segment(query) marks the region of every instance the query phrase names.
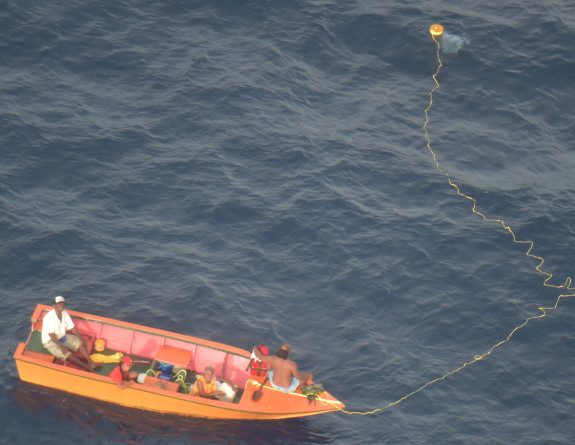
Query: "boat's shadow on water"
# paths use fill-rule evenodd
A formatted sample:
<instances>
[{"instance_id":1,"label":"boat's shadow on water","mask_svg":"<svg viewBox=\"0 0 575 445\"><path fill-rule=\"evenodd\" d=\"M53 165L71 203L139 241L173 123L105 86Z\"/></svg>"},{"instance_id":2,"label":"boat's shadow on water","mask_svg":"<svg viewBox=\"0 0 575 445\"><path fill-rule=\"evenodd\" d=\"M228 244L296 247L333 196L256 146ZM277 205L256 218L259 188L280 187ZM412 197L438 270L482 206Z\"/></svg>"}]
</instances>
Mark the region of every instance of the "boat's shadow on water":
<instances>
[{"instance_id":1,"label":"boat's shadow on water","mask_svg":"<svg viewBox=\"0 0 575 445\"><path fill-rule=\"evenodd\" d=\"M24 409L37 412L56 409L63 419L70 419L92 432L92 438L106 438L112 441L119 441L129 443L139 443L148 439L170 439L177 443L220 443L227 444L302 443L324 444L333 442L333 438L327 433L311 426L308 419L291 419L268 421L230 420L217 420L167 415L129 408L79 396L22 382L18 382L12 391L13 400Z\"/></svg>"}]
</instances>

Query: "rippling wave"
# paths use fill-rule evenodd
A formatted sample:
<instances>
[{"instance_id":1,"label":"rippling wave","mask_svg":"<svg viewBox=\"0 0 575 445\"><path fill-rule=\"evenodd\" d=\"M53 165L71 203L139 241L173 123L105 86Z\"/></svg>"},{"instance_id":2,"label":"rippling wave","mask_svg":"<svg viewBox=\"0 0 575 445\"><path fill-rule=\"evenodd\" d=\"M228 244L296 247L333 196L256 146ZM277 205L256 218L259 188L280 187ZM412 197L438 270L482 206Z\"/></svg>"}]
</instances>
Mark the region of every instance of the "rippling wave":
<instances>
[{"instance_id":1,"label":"rippling wave","mask_svg":"<svg viewBox=\"0 0 575 445\"><path fill-rule=\"evenodd\" d=\"M384 406L486 352L540 307L553 304L559 292L545 287L535 261L497 224L484 222L436 170L422 130L437 63L436 47L427 30L435 22L468 43L455 54L445 54L427 130L441 167L489 218L506 220L520 239L529 239L558 284L573 275L575 226L572 147L575 58L570 44L575 26L570 2L561 0L537 6L512 2L455 4L358 1L345 3L305 1L278 4L271 2L84 2L55 0L43 3L8 1L0 7L0 103L0 217L3 350L8 358L27 334L32 307L64 293L72 308L249 348L255 343L291 343L295 359L353 411L367 411ZM95 414L79 400L78 411L66 411L68 397L22 387L12 360L6 360L0 421L11 441L27 442L58 433L62 443L117 440L141 443L486 443L572 443L573 302L566 302L550 316L532 323L489 357L376 415L352 416L341 413L267 425L186 421L185 429L146 417L145 427L128 413Z\"/></svg>"}]
</instances>

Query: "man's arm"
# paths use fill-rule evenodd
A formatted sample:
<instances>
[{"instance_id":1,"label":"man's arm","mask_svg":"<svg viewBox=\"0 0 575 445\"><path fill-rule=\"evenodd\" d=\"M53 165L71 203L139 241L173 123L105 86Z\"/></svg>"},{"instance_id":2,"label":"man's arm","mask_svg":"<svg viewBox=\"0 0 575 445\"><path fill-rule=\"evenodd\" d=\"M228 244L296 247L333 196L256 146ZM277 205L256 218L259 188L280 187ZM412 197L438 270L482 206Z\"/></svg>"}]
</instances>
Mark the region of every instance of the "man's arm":
<instances>
[{"instance_id":1,"label":"man's arm","mask_svg":"<svg viewBox=\"0 0 575 445\"><path fill-rule=\"evenodd\" d=\"M86 341L84 337L78 330L76 326L74 325L70 330L73 334L81 340L82 344L82 345L87 346L86 343Z\"/></svg>"},{"instance_id":2,"label":"man's arm","mask_svg":"<svg viewBox=\"0 0 575 445\"><path fill-rule=\"evenodd\" d=\"M84 336L78 330L69 314L65 311L63 311L63 316L65 317L66 327L67 331L70 331L74 335L80 339L83 346L87 346Z\"/></svg>"},{"instance_id":3,"label":"man's arm","mask_svg":"<svg viewBox=\"0 0 575 445\"><path fill-rule=\"evenodd\" d=\"M199 394L199 396L206 398L213 398L216 396L225 396L225 394L223 391L219 391L211 392L210 393L206 392L203 384L201 380L197 382L197 387Z\"/></svg>"},{"instance_id":4,"label":"man's arm","mask_svg":"<svg viewBox=\"0 0 575 445\"><path fill-rule=\"evenodd\" d=\"M109 375L109 376L116 384L120 390L123 390L133 384L133 380L131 380L131 379L127 381L123 380L123 376L121 370L120 366L116 367Z\"/></svg>"},{"instance_id":5,"label":"man's arm","mask_svg":"<svg viewBox=\"0 0 575 445\"><path fill-rule=\"evenodd\" d=\"M313 375L310 373L300 373L296 363L292 361L293 366L292 367L292 372L295 377L299 380L304 383L309 384L313 381Z\"/></svg>"},{"instance_id":6,"label":"man's arm","mask_svg":"<svg viewBox=\"0 0 575 445\"><path fill-rule=\"evenodd\" d=\"M267 356L262 354L259 348L259 346L254 346L254 352L256 356L261 362L266 363L273 365L277 357L269 355Z\"/></svg>"},{"instance_id":7,"label":"man's arm","mask_svg":"<svg viewBox=\"0 0 575 445\"><path fill-rule=\"evenodd\" d=\"M64 354L66 354L68 353L68 349L61 343L55 334L56 333L49 333L49 335L51 339L60 349Z\"/></svg>"},{"instance_id":8,"label":"man's arm","mask_svg":"<svg viewBox=\"0 0 575 445\"><path fill-rule=\"evenodd\" d=\"M134 383L132 380L127 380L129 381L120 380L122 381L117 381L115 382L120 390L124 390L126 388L130 386Z\"/></svg>"}]
</instances>

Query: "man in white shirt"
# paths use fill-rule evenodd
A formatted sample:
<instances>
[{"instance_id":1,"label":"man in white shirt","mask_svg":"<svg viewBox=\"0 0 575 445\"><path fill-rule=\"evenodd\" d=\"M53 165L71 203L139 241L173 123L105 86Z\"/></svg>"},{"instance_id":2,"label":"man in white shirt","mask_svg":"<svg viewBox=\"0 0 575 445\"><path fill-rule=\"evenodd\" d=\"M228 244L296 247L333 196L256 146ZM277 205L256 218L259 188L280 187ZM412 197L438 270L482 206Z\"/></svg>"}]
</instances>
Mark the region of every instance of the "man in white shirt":
<instances>
[{"instance_id":1,"label":"man in white shirt","mask_svg":"<svg viewBox=\"0 0 575 445\"><path fill-rule=\"evenodd\" d=\"M59 359L64 361L68 360L77 365L91 372L98 365L92 361L88 353L85 340L75 326L69 314L64 310L65 304L65 299L61 296L57 296L54 301L54 308L46 314L43 320L42 331L42 342L44 346L53 355ZM86 362L83 361L70 352L79 350ZM74 335L66 333L70 330Z\"/></svg>"}]
</instances>

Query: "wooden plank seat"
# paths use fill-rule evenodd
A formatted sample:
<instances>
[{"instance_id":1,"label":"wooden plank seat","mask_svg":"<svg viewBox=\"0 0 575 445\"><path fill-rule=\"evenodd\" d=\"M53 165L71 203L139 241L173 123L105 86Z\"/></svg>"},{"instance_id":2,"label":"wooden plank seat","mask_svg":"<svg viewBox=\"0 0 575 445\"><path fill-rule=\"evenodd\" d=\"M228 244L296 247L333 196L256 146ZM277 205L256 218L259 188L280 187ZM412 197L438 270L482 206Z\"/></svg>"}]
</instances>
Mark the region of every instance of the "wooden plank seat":
<instances>
[{"instance_id":1,"label":"wooden plank seat","mask_svg":"<svg viewBox=\"0 0 575 445\"><path fill-rule=\"evenodd\" d=\"M24 350L22 354L25 356L31 357L51 363L55 361L55 356L41 352L38 352L30 350Z\"/></svg>"},{"instance_id":2,"label":"wooden plank seat","mask_svg":"<svg viewBox=\"0 0 575 445\"><path fill-rule=\"evenodd\" d=\"M186 369L188 368L192 358L192 351L187 351L182 349L163 345L159 347L159 348L155 358L158 362L166 363L174 365Z\"/></svg>"},{"instance_id":3,"label":"wooden plank seat","mask_svg":"<svg viewBox=\"0 0 575 445\"><path fill-rule=\"evenodd\" d=\"M64 364L62 361L58 360L46 349L42 343L40 330L34 330L32 333L24 351L23 355L32 357L43 360L47 362L54 362L60 364ZM86 344L89 355L93 349L95 340L94 335L80 332L86 341ZM84 358L78 350L72 354L82 359Z\"/></svg>"},{"instance_id":4,"label":"wooden plank seat","mask_svg":"<svg viewBox=\"0 0 575 445\"><path fill-rule=\"evenodd\" d=\"M156 377L150 376L146 376L143 385L156 388L161 389L177 392L179 390L180 386L178 383L164 380Z\"/></svg>"}]
</instances>

